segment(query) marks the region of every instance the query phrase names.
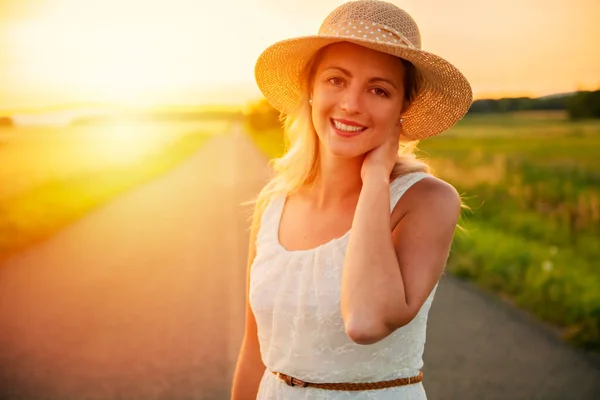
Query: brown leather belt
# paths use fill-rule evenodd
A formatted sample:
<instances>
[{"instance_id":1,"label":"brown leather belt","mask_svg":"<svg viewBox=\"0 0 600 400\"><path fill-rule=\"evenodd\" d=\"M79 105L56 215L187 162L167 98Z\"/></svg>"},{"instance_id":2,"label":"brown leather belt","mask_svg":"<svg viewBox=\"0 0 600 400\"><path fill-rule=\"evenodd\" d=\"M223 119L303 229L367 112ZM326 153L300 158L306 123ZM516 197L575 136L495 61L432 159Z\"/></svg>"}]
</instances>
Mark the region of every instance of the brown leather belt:
<instances>
[{"instance_id":1,"label":"brown leather belt","mask_svg":"<svg viewBox=\"0 0 600 400\"><path fill-rule=\"evenodd\" d=\"M423 374L421 370L417 376L409 377L377 382L351 383L313 383L304 381L279 372L272 371L278 378L285 382L288 386L311 387L328 390L334 390L355 391L381 389L386 388L406 385L421 382L423 378Z\"/></svg>"}]
</instances>

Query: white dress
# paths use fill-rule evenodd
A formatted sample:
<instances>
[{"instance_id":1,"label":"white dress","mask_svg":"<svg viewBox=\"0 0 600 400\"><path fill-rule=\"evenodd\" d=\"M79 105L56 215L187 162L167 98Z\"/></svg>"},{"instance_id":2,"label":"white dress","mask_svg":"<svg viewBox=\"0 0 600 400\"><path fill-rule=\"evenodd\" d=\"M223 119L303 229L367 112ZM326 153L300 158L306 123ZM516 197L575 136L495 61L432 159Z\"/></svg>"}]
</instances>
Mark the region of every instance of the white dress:
<instances>
[{"instance_id":1,"label":"white dress","mask_svg":"<svg viewBox=\"0 0 600 400\"><path fill-rule=\"evenodd\" d=\"M382 389L359 391L341 391L288 386L270 371L277 371L308 382L334 383L345 382L373 382L417 375L423 364L422 356L426 337L427 316L436 290L437 284L417 315L408 325L400 328L384 339L372 345L359 345L351 341L345 333L341 312L340 298L343 263L350 233L312 249L287 251L279 242L277 233L286 196L282 195L273 199L264 210L256 242L257 252L251 268L250 283L250 304L256 319L262 360L267 368L260 383L257 400L331 399L424 400L426 396L422 383ZM390 183L390 213L403 193L413 184L429 175L421 172L403 175Z\"/></svg>"}]
</instances>

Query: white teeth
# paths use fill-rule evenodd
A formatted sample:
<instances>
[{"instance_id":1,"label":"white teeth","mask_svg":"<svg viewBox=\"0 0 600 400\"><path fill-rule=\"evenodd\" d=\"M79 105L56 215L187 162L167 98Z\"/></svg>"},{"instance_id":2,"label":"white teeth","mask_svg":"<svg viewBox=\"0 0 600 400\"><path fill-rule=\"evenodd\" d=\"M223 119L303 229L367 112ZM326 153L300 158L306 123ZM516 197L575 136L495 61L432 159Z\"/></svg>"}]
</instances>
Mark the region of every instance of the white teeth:
<instances>
[{"instance_id":1,"label":"white teeth","mask_svg":"<svg viewBox=\"0 0 600 400\"><path fill-rule=\"evenodd\" d=\"M336 128L340 130L352 132L356 132L364 130L366 128L361 127L353 126L346 125L335 120L333 121Z\"/></svg>"}]
</instances>

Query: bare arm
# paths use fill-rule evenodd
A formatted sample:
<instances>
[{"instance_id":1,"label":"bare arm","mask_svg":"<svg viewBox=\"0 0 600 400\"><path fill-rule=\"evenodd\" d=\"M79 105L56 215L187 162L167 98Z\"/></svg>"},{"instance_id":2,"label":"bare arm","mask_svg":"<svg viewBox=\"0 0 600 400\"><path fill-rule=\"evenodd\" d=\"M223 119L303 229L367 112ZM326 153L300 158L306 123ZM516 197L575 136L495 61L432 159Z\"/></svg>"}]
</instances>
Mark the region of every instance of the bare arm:
<instances>
[{"instance_id":1,"label":"bare arm","mask_svg":"<svg viewBox=\"0 0 600 400\"><path fill-rule=\"evenodd\" d=\"M232 389L231 400L256 400L258 389L262 377L266 368L261 359L260 349L257 334L257 327L255 318L249 304L249 296L250 270L256 254L256 249L255 242L260 225L260 221L263 210L256 207L254 213L250 235L247 268L246 293L246 318L245 331L234 375Z\"/></svg>"},{"instance_id":2,"label":"bare arm","mask_svg":"<svg viewBox=\"0 0 600 400\"><path fill-rule=\"evenodd\" d=\"M378 342L400 327L409 323L416 315L440 278L446 263L460 210L460 197L452 186L436 178L425 178L411 187L403 197L403 207L407 210L392 232L389 210L390 199L388 178L380 174L372 174L365 178L355 213L343 271L341 300L342 314L347 335L358 344L370 344Z\"/></svg>"}]
</instances>

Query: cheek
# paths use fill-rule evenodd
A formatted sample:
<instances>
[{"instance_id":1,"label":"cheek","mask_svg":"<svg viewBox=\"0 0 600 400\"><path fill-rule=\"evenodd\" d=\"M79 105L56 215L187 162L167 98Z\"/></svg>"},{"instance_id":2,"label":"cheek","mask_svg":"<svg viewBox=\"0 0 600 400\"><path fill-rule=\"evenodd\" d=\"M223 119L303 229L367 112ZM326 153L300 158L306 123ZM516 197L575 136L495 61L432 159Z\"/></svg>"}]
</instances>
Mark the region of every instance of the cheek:
<instances>
[{"instance_id":1,"label":"cheek","mask_svg":"<svg viewBox=\"0 0 600 400\"><path fill-rule=\"evenodd\" d=\"M384 109L374 110L373 114L373 119L377 127L378 135L382 135L386 136L397 132L400 128L398 121L400 117L398 111L397 113L396 107L392 109Z\"/></svg>"},{"instance_id":2,"label":"cheek","mask_svg":"<svg viewBox=\"0 0 600 400\"><path fill-rule=\"evenodd\" d=\"M313 123L316 130L319 135L325 134L329 131L330 125L330 119L333 115L334 107L326 101L323 101L326 99L319 99L318 101L314 101L315 106L311 109Z\"/></svg>"}]
</instances>

